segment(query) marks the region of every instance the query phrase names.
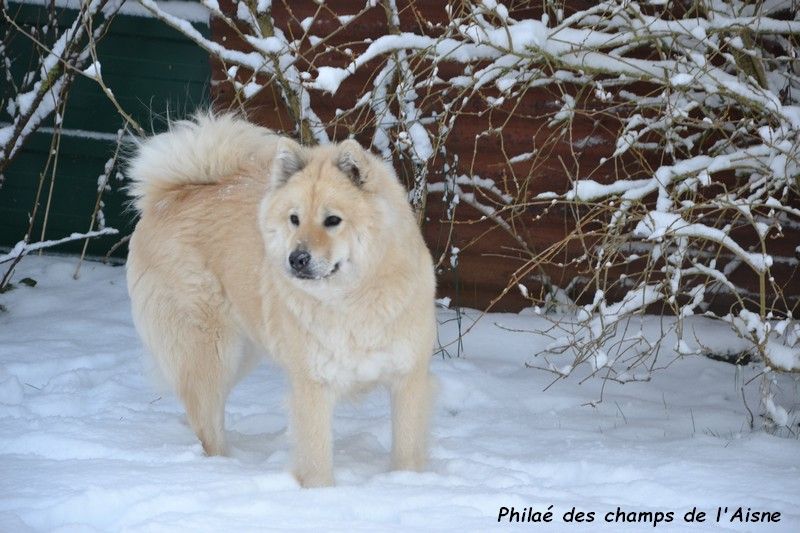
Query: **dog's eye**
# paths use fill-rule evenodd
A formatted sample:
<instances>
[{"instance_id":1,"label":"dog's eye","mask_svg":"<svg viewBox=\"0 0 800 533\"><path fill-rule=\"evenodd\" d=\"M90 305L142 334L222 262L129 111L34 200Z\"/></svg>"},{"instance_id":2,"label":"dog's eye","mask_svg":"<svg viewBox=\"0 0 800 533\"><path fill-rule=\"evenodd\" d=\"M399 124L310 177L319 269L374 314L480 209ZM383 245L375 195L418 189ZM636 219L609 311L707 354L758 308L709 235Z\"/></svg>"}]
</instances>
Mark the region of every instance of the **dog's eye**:
<instances>
[{"instance_id":1,"label":"dog's eye","mask_svg":"<svg viewBox=\"0 0 800 533\"><path fill-rule=\"evenodd\" d=\"M299 217L295 214L291 214L289 218L291 223L295 226L298 226L300 221L299 222Z\"/></svg>"},{"instance_id":2,"label":"dog's eye","mask_svg":"<svg viewBox=\"0 0 800 533\"><path fill-rule=\"evenodd\" d=\"M338 226L341 222L341 218L337 216L332 215L325 218L324 222L324 226L327 227L333 227Z\"/></svg>"}]
</instances>

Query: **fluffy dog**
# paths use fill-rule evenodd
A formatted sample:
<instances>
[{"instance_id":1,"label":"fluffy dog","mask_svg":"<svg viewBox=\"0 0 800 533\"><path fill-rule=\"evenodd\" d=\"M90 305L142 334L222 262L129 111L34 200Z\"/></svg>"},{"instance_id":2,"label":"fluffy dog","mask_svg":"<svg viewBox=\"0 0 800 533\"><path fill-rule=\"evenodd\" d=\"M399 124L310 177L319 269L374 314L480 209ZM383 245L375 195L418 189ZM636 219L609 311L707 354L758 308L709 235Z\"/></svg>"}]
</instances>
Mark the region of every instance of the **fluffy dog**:
<instances>
[{"instance_id":1,"label":"fluffy dog","mask_svg":"<svg viewBox=\"0 0 800 533\"><path fill-rule=\"evenodd\" d=\"M129 164L130 192L141 217L130 241L127 276L136 328L164 377L183 401L189 422L208 455L225 454L224 405L232 386L254 365L260 352L266 352L286 370L290 386L290 426L295 445L294 474L303 487L333 485L331 420L336 398L380 383L389 386L392 395L393 469L418 470L424 468L432 387L429 365L435 336L434 296L435 280L432 261L407 200L406 192L391 168L350 139L332 146L307 147L233 116L199 115L195 119L171 124L170 131L142 140Z\"/></svg>"}]
</instances>

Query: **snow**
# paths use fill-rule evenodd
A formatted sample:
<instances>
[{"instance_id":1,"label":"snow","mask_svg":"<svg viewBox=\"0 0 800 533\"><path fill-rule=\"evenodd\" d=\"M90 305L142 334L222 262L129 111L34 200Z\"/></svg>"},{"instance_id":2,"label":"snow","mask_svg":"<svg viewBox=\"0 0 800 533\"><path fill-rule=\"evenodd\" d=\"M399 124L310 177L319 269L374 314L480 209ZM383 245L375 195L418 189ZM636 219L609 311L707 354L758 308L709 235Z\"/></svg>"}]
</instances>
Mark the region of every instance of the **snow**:
<instances>
[{"instance_id":1,"label":"snow","mask_svg":"<svg viewBox=\"0 0 800 533\"><path fill-rule=\"evenodd\" d=\"M567 94L562 95L563 105L548 123L548 127L552 127L561 122L573 119L575 111L575 99L571 96Z\"/></svg>"},{"instance_id":2,"label":"snow","mask_svg":"<svg viewBox=\"0 0 800 533\"><path fill-rule=\"evenodd\" d=\"M770 363L777 368L796 372L800 370L800 348L796 347L790 347L778 342L769 340L765 346L766 354Z\"/></svg>"},{"instance_id":3,"label":"snow","mask_svg":"<svg viewBox=\"0 0 800 533\"><path fill-rule=\"evenodd\" d=\"M528 289L524 284L518 283L517 286L522 296L526 299L530 297Z\"/></svg>"},{"instance_id":4,"label":"snow","mask_svg":"<svg viewBox=\"0 0 800 533\"><path fill-rule=\"evenodd\" d=\"M513 197L502 191L491 178L487 178L476 175L467 175L463 174L452 178L452 183L459 185L468 186L481 189L492 193L506 204L509 204L513 201ZM444 184L435 184L429 184L429 191L435 191L444 190Z\"/></svg>"},{"instance_id":5,"label":"snow","mask_svg":"<svg viewBox=\"0 0 800 533\"><path fill-rule=\"evenodd\" d=\"M182 18L178 15L173 15L161 7L166 2L156 2L152 0L140 0L141 5L153 16L162 20L202 46L211 53L215 54L223 60L250 68L255 71L259 71L266 61L262 54L254 52L247 53L226 48L213 41L207 39L195 28L191 24L188 19Z\"/></svg>"},{"instance_id":6,"label":"snow","mask_svg":"<svg viewBox=\"0 0 800 533\"><path fill-rule=\"evenodd\" d=\"M345 69L334 67L322 66L318 68L318 75L314 82L314 87L331 93L331 94L335 93L343 80L347 77L348 73Z\"/></svg>"},{"instance_id":7,"label":"snow","mask_svg":"<svg viewBox=\"0 0 800 533\"><path fill-rule=\"evenodd\" d=\"M314 21L314 17L305 17L300 23L301 28L305 31L303 32L308 32ZM245 5L244 4L240 4L240 7Z\"/></svg>"},{"instance_id":8,"label":"snow","mask_svg":"<svg viewBox=\"0 0 800 533\"><path fill-rule=\"evenodd\" d=\"M477 59L487 59L497 55L496 51L488 46L479 46L468 44L452 39L437 39L408 32L404 32L399 34L385 35L376 39L346 68L331 67L323 66L318 68L318 77L307 85L312 88L328 92L332 94L336 93L341 83L358 69L371 60L389 52L400 50L419 50L430 49L436 57L445 58L461 62L467 62Z\"/></svg>"},{"instance_id":9,"label":"snow","mask_svg":"<svg viewBox=\"0 0 800 533\"><path fill-rule=\"evenodd\" d=\"M640 187L649 183L649 180L630 180L618 179L608 184L602 184L594 180L588 179L581 179L575 181L571 190L565 193L565 198L570 200L589 201L595 200L610 195L616 195L621 194L633 188Z\"/></svg>"},{"instance_id":10,"label":"snow","mask_svg":"<svg viewBox=\"0 0 800 533\"><path fill-rule=\"evenodd\" d=\"M249 43L257 50L263 54L277 54L285 48L285 44L280 39L273 37L259 38L248 35L245 37L248 43Z\"/></svg>"},{"instance_id":11,"label":"snow","mask_svg":"<svg viewBox=\"0 0 800 533\"><path fill-rule=\"evenodd\" d=\"M116 133L99 132L87 130L62 128L58 132L63 136L106 141L116 141L118 137ZM56 128L49 127L40 127L37 131L44 133L54 133ZM124 137L129 137L129 135L125 135Z\"/></svg>"},{"instance_id":12,"label":"snow","mask_svg":"<svg viewBox=\"0 0 800 533\"><path fill-rule=\"evenodd\" d=\"M509 158L509 163L513 164L532 160L537 153L534 149L534 151L522 153L515 156Z\"/></svg>"},{"instance_id":13,"label":"snow","mask_svg":"<svg viewBox=\"0 0 800 533\"><path fill-rule=\"evenodd\" d=\"M271 9L271 0L258 0L257 3L256 9L257 13L265 13Z\"/></svg>"},{"instance_id":14,"label":"snow","mask_svg":"<svg viewBox=\"0 0 800 533\"><path fill-rule=\"evenodd\" d=\"M97 61L90 64L82 73L87 76L98 80L102 79L102 67L100 62Z\"/></svg>"},{"instance_id":15,"label":"snow","mask_svg":"<svg viewBox=\"0 0 800 533\"><path fill-rule=\"evenodd\" d=\"M679 86L683 86L691 84L693 80L693 76L687 73L679 73L672 76L670 80L670 84L677 87Z\"/></svg>"},{"instance_id":16,"label":"snow","mask_svg":"<svg viewBox=\"0 0 800 533\"><path fill-rule=\"evenodd\" d=\"M733 27L749 28L757 27L759 32L779 34L790 34L800 32L800 23L796 21L771 19L767 17L727 17L717 13L708 18L685 18L678 20L666 20L640 13L639 19L634 19L617 16L613 17L606 27L611 28L622 28L626 29L629 24L635 29L640 31L645 29L649 32L655 33L691 36L699 40L705 39L710 32L726 31Z\"/></svg>"},{"instance_id":17,"label":"snow","mask_svg":"<svg viewBox=\"0 0 800 533\"><path fill-rule=\"evenodd\" d=\"M786 371L800 371L800 346L791 346L794 342L785 343L781 331L776 330L773 322L761 320L759 314L746 310L741 310L736 318L731 316L726 317L741 334L752 336L763 349L767 362L771 367ZM788 320L777 327L781 330L785 330Z\"/></svg>"},{"instance_id":18,"label":"snow","mask_svg":"<svg viewBox=\"0 0 800 533\"><path fill-rule=\"evenodd\" d=\"M165 12L193 23L209 24L209 10L198 2L181 0L160 0L157 5ZM139 17L153 17L150 11L145 8L136 0L125 0L119 8L118 14ZM54 1L56 7L74 9L79 9L86 0L9 0L13 3L40 5L49 5ZM115 7L119 0L108 2L109 8Z\"/></svg>"},{"instance_id":19,"label":"snow","mask_svg":"<svg viewBox=\"0 0 800 533\"><path fill-rule=\"evenodd\" d=\"M496 211L492 206L481 203L475 193L464 191L459 184L459 180L466 180L465 184L480 188L482 183L473 180L463 175L446 182L427 183L427 193L441 192L446 193L442 196L447 198L447 193L452 194L452 201L456 204L463 200L463 201L477 210L487 217L491 217L494 222L508 229L508 225L503 219L495 217Z\"/></svg>"},{"instance_id":20,"label":"snow","mask_svg":"<svg viewBox=\"0 0 800 533\"><path fill-rule=\"evenodd\" d=\"M21 93L17 95L16 100L16 109L18 110L20 115L24 115L29 112L34 101L39 91L42 82L37 82L34 86L33 90L26 93Z\"/></svg>"},{"instance_id":21,"label":"snow","mask_svg":"<svg viewBox=\"0 0 800 533\"><path fill-rule=\"evenodd\" d=\"M434 150L428 133L424 126L418 122L419 121L410 123L408 129L413 149L418 161L424 164L433 156ZM411 106L406 105L407 117L413 116L408 111Z\"/></svg>"},{"instance_id":22,"label":"snow","mask_svg":"<svg viewBox=\"0 0 800 533\"><path fill-rule=\"evenodd\" d=\"M0 158L13 158L27 137L55 110L58 99L55 95L60 94L65 81L62 77L56 76L49 88L37 103L38 98L42 89L42 80L51 78L56 71L61 56L64 52L67 41L75 35L80 35L83 30L79 20L75 20L69 29L65 28L48 53L37 64L39 79L32 85L31 90L17 94L14 98L9 99L8 111L14 109L13 120L11 124L0 127ZM35 71L29 71L28 76L33 75ZM18 135L14 139L14 133L19 130Z\"/></svg>"},{"instance_id":23,"label":"snow","mask_svg":"<svg viewBox=\"0 0 800 533\"><path fill-rule=\"evenodd\" d=\"M74 232L68 236L60 239L42 241L33 243L28 243L23 240L16 243L9 252L0 256L0 264L13 260L25 254L35 251L59 245L68 242L101 236L118 234L118 230L111 228L105 228L101 230L84 233L80 233Z\"/></svg>"},{"instance_id":24,"label":"snow","mask_svg":"<svg viewBox=\"0 0 800 533\"><path fill-rule=\"evenodd\" d=\"M710 240L718 243L727 248L739 258L743 260L755 271L759 273L766 272L772 264L772 257L767 254L761 254L746 251L723 230L696 223L690 223L683 219L677 214L658 211L652 211L639 221L632 235L650 240L657 240L667 236L684 236Z\"/></svg>"},{"instance_id":25,"label":"snow","mask_svg":"<svg viewBox=\"0 0 800 533\"><path fill-rule=\"evenodd\" d=\"M335 423L337 487L301 490L287 470L290 448L285 432L285 379L277 368L265 363L235 389L228 403L227 423L232 452L227 458L205 458L175 399L152 386L142 366L142 348L132 326L123 268L84 263L82 279L72 280L75 259L27 256L15 276L37 279L36 287L21 286L0 296L6 311L0 312L0 531L188 530L196 531L301 529L331 531L488 530L496 527L501 506L554 513L550 524L507 524L543 531L797 531L800 526L799 440L749 430L739 388L758 371L694 356L660 355L668 368L655 373L649 383L605 384L602 403L596 403L603 382L570 378L551 385L553 374L530 368L550 339L532 332L547 320L531 312L485 315L464 337L460 355L454 342L460 324L468 329L478 312L440 309L440 341L451 355L435 354L432 367L441 385L433 419L430 467L423 473L387 472L390 437L387 394L375 391L337 408ZM739 507L781 513L780 522L768 524L715 523L716 506ZM603 521L619 507L625 512L674 512L674 522L623 526ZM741 341L700 317L693 317L698 339L735 349ZM598 512L594 525L565 524L562 515L572 509ZM681 517L694 507L709 513L707 522L688 526ZM659 330L659 318L645 319L645 335ZM758 405L756 389L745 388L751 407ZM596 353L594 366L603 365L611 353ZM689 351L697 349L697 340L687 339Z\"/></svg>"},{"instance_id":26,"label":"snow","mask_svg":"<svg viewBox=\"0 0 800 533\"><path fill-rule=\"evenodd\" d=\"M771 418L775 421L776 424L784 426L788 424L789 418L788 414L784 408L780 406L775 404L772 398L768 398L766 402L766 409L769 413Z\"/></svg>"}]
</instances>

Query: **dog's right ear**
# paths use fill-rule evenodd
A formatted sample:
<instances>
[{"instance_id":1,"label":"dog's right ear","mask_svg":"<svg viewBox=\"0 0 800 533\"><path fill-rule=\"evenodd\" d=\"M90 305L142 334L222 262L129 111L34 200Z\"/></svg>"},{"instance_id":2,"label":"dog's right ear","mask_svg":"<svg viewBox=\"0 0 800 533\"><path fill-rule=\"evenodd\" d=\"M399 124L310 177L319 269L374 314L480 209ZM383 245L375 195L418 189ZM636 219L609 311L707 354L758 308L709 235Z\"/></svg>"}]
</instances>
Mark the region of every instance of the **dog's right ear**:
<instances>
[{"instance_id":1,"label":"dog's right ear","mask_svg":"<svg viewBox=\"0 0 800 533\"><path fill-rule=\"evenodd\" d=\"M278 142L271 169L270 182L273 188L277 188L283 185L295 174L304 168L307 163L307 159L303 147L296 142L288 138L280 138Z\"/></svg>"},{"instance_id":2,"label":"dog's right ear","mask_svg":"<svg viewBox=\"0 0 800 533\"><path fill-rule=\"evenodd\" d=\"M339 144L339 154L336 163L338 169L346 175L356 187L363 187L365 180L365 172L368 167L365 157L365 152L362 146L358 142L353 139L347 139Z\"/></svg>"}]
</instances>

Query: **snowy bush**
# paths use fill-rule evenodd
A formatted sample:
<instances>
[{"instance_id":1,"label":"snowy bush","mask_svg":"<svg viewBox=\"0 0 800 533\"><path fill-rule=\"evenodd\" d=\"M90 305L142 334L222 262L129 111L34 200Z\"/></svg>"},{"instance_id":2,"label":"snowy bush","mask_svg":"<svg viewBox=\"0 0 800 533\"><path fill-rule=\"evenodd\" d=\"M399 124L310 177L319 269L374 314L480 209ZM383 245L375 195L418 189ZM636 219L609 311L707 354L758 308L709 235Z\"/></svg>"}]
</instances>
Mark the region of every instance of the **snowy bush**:
<instances>
[{"instance_id":1,"label":"snowy bush","mask_svg":"<svg viewBox=\"0 0 800 533\"><path fill-rule=\"evenodd\" d=\"M112 101L116 102L112 92L104 84L95 44L106 32L122 2L105 0L78 3L74 22L64 27L59 26L57 20L63 11L53 2L46 13L46 18L36 25L18 23L14 14L19 7L0 1L0 14L5 21L0 43L0 74L7 89L0 92L0 104L11 120L0 125L0 175L15 157L29 136L55 112L55 126L60 126L69 89L76 76L84 76L97 82ZM11 57L9 47L13 40L25 41L33 52L33 57ZM117 106L120 112L125 115L121 107ZM23 69L22 63L29 63Z\"/></svg>"},{"instance_id":2,"label":"snowy bush","mask_svg":"<svg viewBox=\"0 0 800 533\"><path fill-rule=\"evenodd\" d=\"M9 252L1 255L0 293L8 287L15 267L25 254L67 242L105 235L117 233L116 229L104 227L102 216L102 194L107 189L109 177L117 160L118 150L108 162L104 171L98 178L98 195L88 231L52 240L44 240L48 214L51 204L52 184L55 177L66 102L74 80L79 76L93 80L115 106L122 117L137 130L142 131L118 103L112 91L105 84L96 48L97 43L106 33L121 4L118 0L74 2L74 19L64 25L65 9L56 2L49 3L38 22L20 22L16 16L20 6L0 1L0 17L4 21L0 31L0 77L4 86L0 94L0 107L3 111L0 127L0 188L3 182L3 172L19 153L31 135L52 118L53 134L49 154L39 178L36 197L30 211L28 231ZM39 241L32 233L38 215L44 220ZM122 138L121 129L116 140L118 149ZM50 193L44 183L50 178Z\"/></svg>"},{"instance_id":3,"label":"snowy bush","mask_svg":"<svg viewBox=\"0 0 800 533\"><path fill-rule=\"evenodd\" d=\"M666 308L678 318L668 326L676 331L677 341L669 348L682 355L715 350L715 339L697 339L705 348L690 350L683 338L695 335L684 319L696 313L708 313L708 300L723 292L730 303L728 313L716 317L732 326L732 333L750 341L751 351L765 365L764 404L768 424L787 426L786 412L772 402L770 371L800 371L800 327L792 315L797 295L784 295L787 279L775 276L770 242L798 226L798 157L800 118L795 41L800 27L793 4L785 2L744 3L728 2L695 3L663 9L631 2L608 2L558 21L538 48L550 64L582 74L597 98L618 111L621 125L611 159L620 161L630 151L646 168L635 180L623 175L611 183L576 178L570 190L537 195L538 200L565 202L573 206L579 231L561 243L565 250L579 238L583 252L573 258L584 266L595 292L591 301L577 310L579 324L552 342L553 352L568 350L575 357L568 369L587 361L595 371L615 379L630 379L636 366L646 378L660 345L638 343L635 328L619 334L633 315ZM758 291L752 295L731 281L738 269L758 279ZM549 43L559 35L558 45Z\"/></svg>"},{"instance_id":4,"label":"snowy bush","mask_svg":"<svg viewBox=\"0 0 800 533\"><path fill-rule=\"evenodd\" d=\"M769 424L788 425L786 412L773 402L771 385L774 373L800 371L800 328L792 313L797 304L797 288L786 287L796 263L776 265L772 243L800 226L798 151L800 120L797 40L800 29L795 5L789 1L600 2L584 10L571 9L572 2L544 2L544 13L532 19L530 6L488 0L446 4L444 22L420 21L419 31L401 30L401 16L417 9L415 2L368 1L359 12L341 16L320 3L313 17L298 18L288 4L280 6L289 22L277 23L270 0L239 2L233 7L208 0L203 3L235 39L229 42L206 38L151 0L141 0L146 9L199 44L221 63L235 94L232 102L243 110L263 90L277 91L298 136L307 143L329 143L332 132L369 133L373 148L411 175L409 198L423 222L429 194L444 200L451 218L460 204L469 206L512 236L525 259L503 293L518 289L553 320L552 343L542 365L563 377L583 363L609 380L648 379L661 348L678 355L716 351L714 339L697 339L701 348L689 348L687 318L700 312L729 324L731 334L747 340L750 348L739 357L754 357L764 365L763 404ZM531 161L529 176L516 176L502 187L486 177L467 172L449 148L460 115L475 114L474 102L512 112L533 88L546 88L559 96L562 105L546 122L554 135L528 153L504 154L509 165ZM540 160L551 156L554 143L569 142L573 156L581 141L571 138L571 123L579 117L610 119L616 126L614 148L591 170L560 161L571 177L569 188L529 194ZM524 213L536 212L535 218L559 208L573 215L575 229L543 251L533 249L518 228ZM342 32L368 10L382 10L388 33L338 48L328 45L330 34L317 34L314 29L319 18L337 18ZM338 110L333 123L319 119L315 103L336 93L351 78L366 72L369 80L350 109ZM630 319L647 311L672 315L659 342L645 342ZM553 287L547 272L567 267L578 273L568 288ZM528 291L521 281L535 273L547 290L541 298ZM438 262L457 267L459 250L454 246ZM502 134L502 124L478 133L477 138ZM593 179L600 167L612 170L613 179ZM727 313L711 313L711 302L725 302ZM742 280L757 279L755 292L742 287ZM567 356L567 364L553 364L552 359Z\"/></svg>"}]
</instances>

